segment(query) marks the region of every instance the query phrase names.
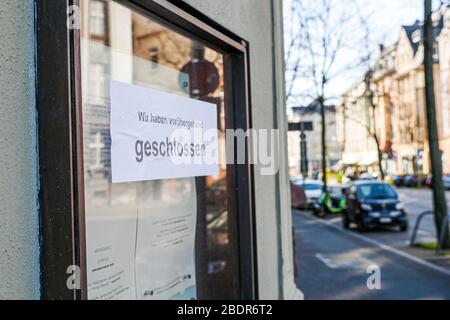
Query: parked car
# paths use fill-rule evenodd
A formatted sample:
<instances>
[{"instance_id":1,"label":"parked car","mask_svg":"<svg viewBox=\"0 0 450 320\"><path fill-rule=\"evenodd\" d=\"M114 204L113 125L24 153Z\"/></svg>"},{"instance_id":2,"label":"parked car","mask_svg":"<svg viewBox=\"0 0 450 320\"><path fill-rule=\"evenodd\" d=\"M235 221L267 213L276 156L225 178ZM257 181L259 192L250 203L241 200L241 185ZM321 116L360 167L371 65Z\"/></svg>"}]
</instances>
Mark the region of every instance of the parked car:
<instances>
[{"instance_id":1,"label":"parked car","mask_svg":"<svg viewBox=\"0 0 450 320\"><path fill-rule=\"evenodd\" d=\"M298 179L294 181L294 185L303 188L304 191L306 196L307 201L306 208L308 209L312 209L320 197L322 193L323 183L317 180L303 179Z\"/></svg>"},{"instance_id":2,"label":"parked car","mask_svg":"<svg viewBox=\"0 0 450 320\"><path fill-rule=\"evenodd\" d=\"M433 181L432 176L433 175L429 174L426 179L425 183L428 188L432 188L433 186Z\"/></svg>"},{"instance_id":3,"label":"parked car","mask_svg":"<svg viewBox=\"0 0 450 320\"><path fill-rule=\"evenodd\" d=\"M443 183L444 187L446 190L450 190L450 174L447 174L443 176Z\"/></svg>"},{"instance_id":4,"label":"parked car","mask_svg":"<svg viewBox=\"0 0 450 320\"><path fill-rule=\"evenodd\" d=\"M446 190L450 190L450 174L446 174L444 175L443 175L442 179L444 187ZM429 175L428 175L425 183L427 187L432 188L433 188L433 179L431 174Z\"/></svg>"},{"instance_id":5,"label":"parked car","mask_svg":"<svg viewBox=\"0 0 450 320\"><path fill-rule=\"evenodd\" d=\"M407 231L408 227L408 216L404 209L403 205L399 200L396 190L389 184L385 182L365 181L359 181L353 183L348 187L346 195L346 208L342 215L342 219L343 227L347 229L350 228L351 223L355 223L360 231L363 231L381 226L396 226L403 232Z\"/></svg>"},{"instance_id":6,"label":"parked car","mask_svg":"<svg viewBox=\"0 0 450 320\"><path fill-rule=\"evenodd\" d=\"M409 175L405 176L403 183L404 186L410 188L416 187L418 184L418 180L416 176L414 175Z\"/></svg>"},{"instance_id":7,"label":"parked car","mask_svg":"<svg viewBox=\"0 0 450 320\"><path fill-rule=\"evenodd\" d=\"M307 207L307 198L304 190L303 187L294 184L292 180L290 183L291 189L291 207L297 209L303 209Z\"/></svg>"},{"instance_id":8,"label":"parked car","mask_svg":"<svg viewBox=\"0 0 450 320\"><path fill-rule=\"evenodd\" d=\"M397 175L393 177L393 182L396 187L399 187L403 186L404 182L404 180L405 176Z\"/></svg>"},{"instance_id":9,"label":"parked car","mask_svg":"<svg viewBox=\"0 0 450 320\"><path fill-rule=\"evenodd\" d=\"M360 175L358 180L369 180L369 181L373 180L377 180L376 176L370 173L364 173Z\"/></svg>"}]
</instances>

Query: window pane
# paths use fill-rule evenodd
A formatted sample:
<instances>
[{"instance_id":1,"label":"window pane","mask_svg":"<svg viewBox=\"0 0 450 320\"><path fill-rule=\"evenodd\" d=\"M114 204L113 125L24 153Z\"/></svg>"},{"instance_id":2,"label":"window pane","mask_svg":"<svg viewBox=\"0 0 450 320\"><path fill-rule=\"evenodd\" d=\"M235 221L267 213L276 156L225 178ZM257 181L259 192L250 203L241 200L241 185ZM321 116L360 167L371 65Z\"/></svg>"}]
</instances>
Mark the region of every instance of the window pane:
<instances>
[{"instance_id":1,"label":"window pane","mask_svg":"<svg viewBox=\"0 0 450 320\"><path fill-rule=\"evenodd\" d=\"M239 277L236 227L237 214L229 200L230 182L226 165L220 165L219 176L201 177L119 184L111 184L111 145L110 128L109 81L113 80L154 89L211 103L217 106L220 158L225 159L225 127L228 107L225 102L224 65L224 55L202 44L163 26L113 1L105 1L106 7L100 9L101 0L82 0L83 19L87 19L81 31L84 154L85 200L89 298L102 298L153 299L155 293L151 290L145 290L146 280L136 275L160 268L175 269L183 266L174 265L177 257L167 261L150 261L140 258L146 255L132 244L137 241L145 246L153 244L155 234L142 234L142 228L167 212L184 214L192 209L196 220L195 245L196 295L197 299L230 299L239 298ZM114 284L128 279L134 285L121 287ZM102 31L107 32L102 39L97 37ZM111 21L109 29L104 21ZM182 292L173 298L182 296Z\"/></svg>"},{"instance_id":2,"label":"window pane","mask_svg":"<svg viewBox=\"0 0 450 320\"><path fill-rule=\"evenodd\" d=\"M103 0L91 0L91 4L89 17L90 17L89 25L90 35L95 36L104 37L106 32L106 18L105 14L106 10L106 2Z\"/></svg>"}]
</instances>

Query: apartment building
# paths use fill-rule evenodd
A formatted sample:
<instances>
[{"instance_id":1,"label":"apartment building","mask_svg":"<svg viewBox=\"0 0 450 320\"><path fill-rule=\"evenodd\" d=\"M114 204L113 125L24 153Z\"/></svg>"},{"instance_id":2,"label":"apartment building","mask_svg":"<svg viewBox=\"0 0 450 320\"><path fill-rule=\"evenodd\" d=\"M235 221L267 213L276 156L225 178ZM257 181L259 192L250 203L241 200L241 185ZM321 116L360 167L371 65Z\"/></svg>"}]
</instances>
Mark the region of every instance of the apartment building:
<instances>
[{"instance_id":1,"label":"apartment building","mask_svg":"<svg viewBox=\"0 0 450 320\"><path fill-rule=\"evenodd\" d=\"M341 147L342 157L342 166L344 171L350 175L357 175L361 172L377 172L378 158L376 142L370 133L373 129L373 122L371 116L369 101L366 92L367 92L366 81L362 79L356 83L343 95L341 103L337 108L336 120L337 122L337 136Z\"/></svg>"},{"instance_id":2,"label":"apartment building","mask_svg":"<svg viewBox=\"0 0 450 320\"><path fill-rule=\"evenodd\" d=\"M314 130L305 132L307 146L308 170L310 177L316 177L321 170L322 156L322 145L321 141L322 125L322 121L319 102L315 101L309 105L304 107L293 107L288 117L289 122L312 122ZM341 158L341 151L337 136L337 130L336 107L333 105L325 105L326 131L327 159L327 167L330 168L337 164ZM300 150L300 137L298 132L288 132L289 158L289 171L292 176L299 176L301 173L300 163L301 159Z\"/></svg>"},{"instance_id":3,"label":"apartment building","mask_svg":"<svg viewBox=\"0 0 450 320\"><path fill-rule=\"evenodd\" d=\"M394 111L393 115L397 134L393 140L393 150L397 157L397 170L399 174L428 174L430 170L429 150L426 131L425 83L423 61L424 55L422 41L422 25L419 21L410 26L405 26L401 29L400 38L398 42L395 63L395 76L398 98L397 105L394 106ZM435 47L434 62L434 69L436 104L439 133L440 137L442 134L442 112L440 94L440 76L439 57L436 45ZM435 19L435 38L439 35L441 28L441 19Z\"/></svg>"},{"instance_id":4,"label":"apartment building","mask_svg":"<svg viewBox=\"0 0 450 320\"><path fill-rule=\"evenodd\" d=\"M370 85L375 93L373 97L375 106L374 114L370 114L369 108L370 104L363 92L364 83L363 79L342 96L342 104L338 111L342 119L353 117L353 122L363 127L373 128L379 141L385 173L392 174L412 174L425 175L430 173L430 167L429 150L427 136L424 69L423 64L424 54L422 40L423 27L421 21L417 21L412 25L401 27L398 41L390 47L380 47L380 54L373 68L373 74ZM448 55L448 32L442 32L444 25L442 15L438 12L433 15L435 43L434 66L435 91L438 128L444 162L448 161L448 138L449 124L448 97L445 92L445 85L441 87L441 82L448 82L448 63L445 55ZM374 145L369 136L353 125L346 121L341 129L339 139L342 144L344 163L353 163L365 167L373 161ZM353 130L360 130L360 134L355 135ZM366 157L365 161L359 160L361 156Z\"/></svg>"},{"instance_id":5,"label":"apartment building","mask_svg":"<svg viewBox=\"0 0 450 320\"><path fill-rule=\"evenodd\" d=\"M442 116L441 125L442 123L442 136L440 142L440 147L442 151L443 171L449 174L450 170L450 8L448 7L443 9L441 13L443 17L443 27L441 32L437 39L439 51L440 77L440 85Z\"/></svg>"},{"instance_id":6,"label":"apartment building","mask_svg":"<svg viewBox=\"0 0 450 320\"><path fill-rule=\"evenodd\" d=\"M380 146L380 150L383 155L383 165L386 174L395 174L396 170L396 162L397 160L392 148L394 138L397 134L393 116L394 108L398 101L398 97L396 87L396 83L394 78L395 74L395 59L397 51L397 44L388 47L380 46L380 56L375 65L372 77L374 93L374 102L376 106L375 110L375 132L379 140Z\"/></svg>"}]
</instances>

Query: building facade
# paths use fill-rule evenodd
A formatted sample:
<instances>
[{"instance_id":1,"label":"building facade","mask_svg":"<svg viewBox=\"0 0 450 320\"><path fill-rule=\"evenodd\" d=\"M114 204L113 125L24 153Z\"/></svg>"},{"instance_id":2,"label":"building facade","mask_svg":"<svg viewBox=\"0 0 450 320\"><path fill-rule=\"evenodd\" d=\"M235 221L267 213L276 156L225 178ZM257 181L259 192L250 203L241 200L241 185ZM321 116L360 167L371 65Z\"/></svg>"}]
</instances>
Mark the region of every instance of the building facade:
<instances>
[{"instance_id":1,"label":"building facade","mask_svg":"<svg viewBox=\"0 0 450 320\"><path fill-rule=\"evenodd\" d=\"M377 149L375 141L370 133L373 129L373 123L368 98L366 94L366 81L363 79L358 82L349 90L344 95L341 103L337 109L337 135L342 151L342 170L347 174L353 176L357 176L361 173L368 172L377 172Z\"/></svg>"},{"instance_id":2,"label":"building facade","mask_svg":"<svg viewBox=\"0 0 450 320\"><path fill-rule=\"evenodd\" d=\"M321 170L322 156L322 145L321 141L322 123L320 108L318 103L314 102L307 107L293 107L288 117L289 122L311 122L313 126L313 131L309 131L305 132L306 136L308 165L308 170L310 177L316 177ZM341 158L341 153L340 146L337 139L337 129L336 110L335 106L328 105L325 107L326 127L327 161L327 167L330 168L337 164ZM289 171L292 176L301 176L301 168L300 137L299 132L288 132L289 158Z\"/></svg>"},{"instance_id":3,"label":"building facade","mask_svg":"<svg viewBox=\"0 0 450 320\"><path fill-rule=\"evenodd\" d=\"M396 76L398 99L398 103L394 108L394 116L397 130L397 134L393 141L393 149L397 157L397 170L399 174L428 174L430 171L429 151L426 132L426 122L425 85L423 63L422 24L418 22L415 25L403 27L399 39L395 64L396 66ZM442 131L442 114L440 94L439 56L436 51L434 69L435 81L436 105L439 133L441 137ZM439 25L435 28L437 35L440 31Z\"/></svg>"},{"instance_id":4,"label":"building facade","mask_svg":"<svg viewBox=\"0 0 450 320\"><path fill-rule=\"evenodd\" d=\"M370 104L363 92L364 81L361 81L344 95L342 106L338 109L342 119L343 112L348 108L348 100L360 98L360 103L352 102L358 106L359 111L351 113L356 116L356 122L361 124L365 127L373 127L379 140L383 161L384 172L391 175L405 175L409 174L426 175L430 173L430 164L426 117L424 68L423 63L424 55L422 30L424 26L418 20L415 24L401 27L399 39L392 47L381 47L380 54L374 65L370 85L373 92L374 114L368 114ZM443 28L443 22L442 15L435 13L433 17L435 42L434 63L434 75L435 95L438 129L445 170L447 159L448 103L446 102L445 89L440 83L449 75L440 68L447 68L446 56L447 46L445 32L441 35ZM352 135L356 128L352 128L349 135L342 132L346 131L341 129L340 140L345 150L357 148L345 146L354 138L353 144L358 145L360 153L369 152L364 157L373 157L366 162L374 162L373 154L377 146L362 132L358 135ZM344 151L344 163L348 161L350 153Z\"/></svg>"},{"instance_id":5,"label":"building facade","mask_svg":"<svg viewBox=\"0 0 450 320\"><path fill-rule=\"evenodd\" d=\"M154 97L163 97L214 108L216 115L218 153L225 158L229 156L224 137L224 129L277 129L285 133L287 129L284 90L282 7L281 1L130 1L100 0L62 1L34 0L18 1L6 0L1 3L0 33L5 40L0 47L0 75L3 85L0 91L0 128L5 139L0 139L0 204L0 250L5 253L0 258L0 298L9 299L151 299L155 297L213 299L298 299L303 297L294 282L290 196L287 156L287 136L281 133L275 155L278 170L272 174L264 174L264 165L256 163L250 176L249 165L219 165L214 175L122 183L114 183L112 96L117 94L113 83L119 82L128 89L146 91L150 106L163 102L155 102ZM178 232L179 238L173 239L162 229L155 229L158 224L177 223L184 223L171 231ZM129 95L125 102L132 104L136 96ZM167 239L164 244L154 239Z\"/></svg>"},{"instance_id":6,"label":"building facade","mask_svg":"<svg viewBox=\"0 0 450 320\"><path fill-rule=\"evenodd\" d=\"M395 73L395 61L397 45L386 48L380 46L380 56L374 68L372 79L374 92L375 113L376 133L380 143L380 148L383 155L383 165L386 174L396 174L397 161L392 148L394 138L397 134L394 130L398 127L394 123L395 118L393 117L394 107L398 102L398 98L396 84L394 77Z\"/></svg>"},{"instance_id":7,"label":"building facade","mask_svg":"<svg viewBox=\"0 0 450 320\"><path fill-rule=\"evenodd\" d=\"M446 173L450 172L450 8L448 7L443 9L442 13L443 17L443 28L437 40L439 45L439 57L440 71L441 97L442 119L442 136L440 142L440 147L442 151L443 171Z\"/></svg>"}]
</instances>

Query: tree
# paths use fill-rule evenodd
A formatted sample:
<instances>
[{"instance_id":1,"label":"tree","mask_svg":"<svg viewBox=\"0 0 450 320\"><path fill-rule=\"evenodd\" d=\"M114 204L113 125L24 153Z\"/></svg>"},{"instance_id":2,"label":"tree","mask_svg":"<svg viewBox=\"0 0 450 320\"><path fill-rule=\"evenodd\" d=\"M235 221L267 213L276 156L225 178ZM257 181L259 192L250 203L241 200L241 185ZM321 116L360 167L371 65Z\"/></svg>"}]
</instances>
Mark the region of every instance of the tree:
<instances>
[{"instance_id":1,"label":"tree","mask_svg":"<svg viewBox=\"0 0 450 320\"><path fill-rule=\"evenodd\" d=\"M374 87L375 85L373 79L373 72L371 69L367 71L364 79L365 87L364 97L367 102L369 110L369 116L371 120L367 123L364 123L359 119L353 117L345 111L346 107L344 102L343 119L344 121L349 120L360 125L364 127L369 137L374 140L377 150L377 163L381 179L384 180L385 176L383 165L383 153L381 149L381 144L379 136L378 137L376 118L376 111L377 105L375 101L376 95ZM345 140L342 145L345 149Z\"/></svg>"},{"instance_id":2,"label":"tree","mask_svg":"<svg viewBox=\"0 0 450 320\"><path fill-rule=\"evenodd\" d=\"M437 230L437 234L440 240L442 227L447 216L447 207L442 179L442 162L439 145L439 139L436 118L435 93L434 89L433 68L434 63L433 52L435 40L433 35L432 4L432 0L424 0L425 16L423 29L424 37L423 41L424 49L425 88L426 102L426 108L428 135L433 181L433 195L435 222ZM450 248L450 239L448 235L444 235L445 239L444 248Z\"/></svg>"},{"instance_id":3,"label":"tree","mask_svg":"<svg viewBox=\"0 0 450 320\"><path fill-rule=\"evenodd\" d=\"M364 37L363 48L365 52L365 57L364 61L366 65L365 84L365 92L372 121L368 129L368 132L376 144L377 152L378 167L381 179L384 180L385 176L383 165L383 154L381 149L381 145L377 130L376 113L377 106L375 101L376 93L376 85L374 79L374 71L371 65L374 63L373 52L374 52L372 44L373 42L371 38L372 33L370 26L370 19L371 13L367 16L363 15L362 10L359 10L359 16L361 25L364 32ZM386 35L383 36L385 39Z\"/></svg>"},{"instance_id":4,"label":"tree","mask_svg":"<svg viewBox=\"0 0 450 320\"><path fill-rule=\"evenodd\" d=\"M384 180L385 176L383 165L383 152L381 146L381 140L377 130L377 116L376 118L378 89L374 77L374 65L376 61L376 57L375 53L379 52L379 41L388 38L388 34L383 32L380 34L375 34L373 27L372 29L374 13L367 10L362 10L357 0L354 4L356 8L357 12L356 16L359 21L359 26L362 36L362 40L359 49L361 53L361 62L364 73L364 81L365 89L363 98L364 98L367 104L368 111L370 122L363 122L359 119L352 118L350 114L346 112L346 107L344 102L343 118L345 129L345 121L348 120L352 121L364 127L368 135L375 143L377 155L377 164L380 176L380 178ZM344 139L342 148L345 150L345 139ZM344 97L345 102L346 97Z\"/></svg>"},{"instance_id":5,"label":"tree","mask_svg":"<svg viewBox=\"0 0 450 320\"><path fill-rule=\"evenodd\" d=\"M381 180L384 180L385 176L383 165L383 155L380 138L377 131L377 116L376 118L377 105L376 101L377 95L377 87L374 78L374 70L373 66L376 58L373 52L378 52L374 48L373 30L371 28L371 17L373 16L373 12L369 12L365 15L356 2L356 4L358 11L358 17L363 35L363 39L361 47L362 57L362 63L365 70L364 82L365 86L364 98L366 99L369 112L370 122L364 124L355 119L350 119L364 126L368 134L373 140L375 142L377 154L377 164ZM384 34L380 37L384 39L388 36ZM347 115L344 111L344 122Z\"/></svg>"},{"instance_id":6,"label":"tree","mask_svg":"<svg viewBox=\"0 0 450 320\"><path fill-rule=\"evenodd\" d=\"M289 16L290 22L286 54L287 78L287 104L291 105L301 102L318 101L321 113L322 176L324 192L327 187L326 111L324 106L329 100L333 100L333 95L338 93L331 90L337 81L342 81L343 74L360 67L362 58L357 49L362 40L357 30L360 22L357 18L357 9L353 2L346 0L339 1L329 0L291 0Z\"/></svg>"},{"instance_id":7,"label":"tree","mask_svg":"<svg viewBox=\"0 0 450 320\"><path fill-rule=\"evenodd\" d=\"M367 131L370 137L374 140L377 150L378 169L380 174L380 178L384 181L385 175L383 165L383 153L381 149L381 144L377 129L377 119L376 115L377 105L375 101L377 88L374 79L374 71L371 65L374 63L373 54L374 51L371 44L371 30L369 24L370 20L361 13L359 17L365 34L363 48L366 53L364 61L366 65L365 84L365 96L368 102L369 113L372 120L367 127Z\"/></svg>"},{"instance_id":8,"label":"tree","mask_svg":"<svg viewBox=\"0 0 450 320\"><path fill-rule=\"evenodd\" d=\"M369 136L375 143L377 151L377 164L381 179L384 180L385 176L383 165L383 152L381 148L381 142L377 131L376 112L377 107L376 100L376 86L373 79L373 70L369 69L366 73L364 78L365 88L364 97L367 102L369 110L369 116L371 120L367 123L363 123L360 119L353 118L351 115L346 112L345 108L345 102L343 108L343 121L349 120L354 122L364 127L366 131ZM345 140L343 143L343 149L345 149Z\"/></svg>"},{"instance_id":9,"label":"tree","mask_svg":"<svg viewBox=\"0 0 450 320\"><path fill-rule=\"evenodd\" d=\"M383 154L381 149L381 145L377 130L376 115L376 110L377 106L375 102L375 94L373 89L374 85L373 76L373 72L370 68L366 75L365 79L366 85L366 95L368 102L371 114L372 120L372 124L369 130L369 134L372 138L376 144L377 152L378 167L381 179L384 180L385 176L383 165Z\"/></svg>"}]
</instances>

